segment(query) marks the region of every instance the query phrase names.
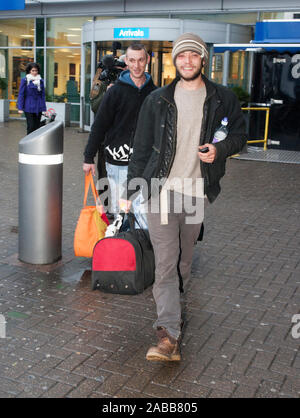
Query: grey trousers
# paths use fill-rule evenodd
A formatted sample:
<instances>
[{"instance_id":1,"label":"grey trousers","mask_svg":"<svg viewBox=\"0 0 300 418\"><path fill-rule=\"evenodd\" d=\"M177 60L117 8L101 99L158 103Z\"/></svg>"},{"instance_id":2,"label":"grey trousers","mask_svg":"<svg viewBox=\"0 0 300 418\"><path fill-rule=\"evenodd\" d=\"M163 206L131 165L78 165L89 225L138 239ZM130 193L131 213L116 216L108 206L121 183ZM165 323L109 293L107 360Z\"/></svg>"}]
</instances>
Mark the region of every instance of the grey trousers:
<instances>
[{"instance_id":1,"label":"grey trousers","mask_svg":"<svg viewBox=\"0 0 300 418\"><path fill-rule=\"evenodd\" d=\"M148 225L151 241L154 249L156 269L155 272L155 281L153 287L153 294L157 310L157 321L153 324L154 328L161 326L165 327L171 336L178 340L181 333L181 307L180 300L179 279L177 267L179 267L183 282L190 276L194 245L200 233L201 223L191 224L186 224L186 218L191 216L182 208L181 213L174 213L174 207L171 194L169 211L168 216L168 224L162 226L160 213L151 213L148 203L148 211L147 215Z\"/></svg>"}]
</instances>

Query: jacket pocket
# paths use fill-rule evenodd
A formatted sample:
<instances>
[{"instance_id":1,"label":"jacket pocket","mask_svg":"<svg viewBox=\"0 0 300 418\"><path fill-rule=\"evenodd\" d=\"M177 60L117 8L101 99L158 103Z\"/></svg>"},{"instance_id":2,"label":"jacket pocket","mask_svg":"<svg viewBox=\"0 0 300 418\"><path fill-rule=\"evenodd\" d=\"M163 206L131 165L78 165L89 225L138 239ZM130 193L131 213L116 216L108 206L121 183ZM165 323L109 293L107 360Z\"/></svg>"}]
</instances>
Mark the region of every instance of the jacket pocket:
<instances>
[{"instance_id":1,"label":"jacket pocket","mask_svg":"<svg viewBox=\"0 0 300 418\"><path fill-rule=\"evenodd\" d=\"M158 148L153 145L152 148L153 150L146 166L143 173L143 177L148 183L154 175L155 174L159 159L160 151Z\"/></svg>"},{"instance_id":2,"label":"jacket pocket","mask_svg":"<svg viewBox=\"0 0 300 418\"><path fill-rule=\"evenodd\" d=\"M226 160L218 160L211 164L208 164L207 166L208 170L209 182L210 185L217 183L224 175L225 174Z\"/></svg>"}]
</instances>

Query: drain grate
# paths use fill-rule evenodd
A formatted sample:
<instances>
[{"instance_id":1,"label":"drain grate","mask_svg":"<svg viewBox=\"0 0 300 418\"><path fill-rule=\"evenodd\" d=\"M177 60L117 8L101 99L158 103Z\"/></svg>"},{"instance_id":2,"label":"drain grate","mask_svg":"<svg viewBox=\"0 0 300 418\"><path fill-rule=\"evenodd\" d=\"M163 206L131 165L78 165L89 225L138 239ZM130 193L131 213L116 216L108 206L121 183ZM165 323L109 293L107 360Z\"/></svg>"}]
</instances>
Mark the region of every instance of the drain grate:
<instances>
[{"instance_id":1,"label":"drain grate","mask_svg":"<svg viewBox=\"0 0 300 418\"><path fill-rule=\"evenodd\" d=\"M261 148L257 147L252 147L248 146L248 152L234 157L234 158L246 160L254 160L259 161L270 162L287 163L300 164L300 151L291 151L283 150L269 149L265 151Z\"/></svg>"}]
</instances>

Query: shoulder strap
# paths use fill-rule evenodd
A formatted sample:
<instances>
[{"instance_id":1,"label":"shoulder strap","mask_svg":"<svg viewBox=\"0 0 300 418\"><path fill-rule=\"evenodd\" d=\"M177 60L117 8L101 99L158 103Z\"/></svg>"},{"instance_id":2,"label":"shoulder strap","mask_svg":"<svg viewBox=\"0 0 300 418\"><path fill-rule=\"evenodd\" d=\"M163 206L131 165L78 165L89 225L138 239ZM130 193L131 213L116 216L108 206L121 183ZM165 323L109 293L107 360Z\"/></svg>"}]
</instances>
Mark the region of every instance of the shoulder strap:
<instances>
[{"instance_id":1,"label":"shoulder strap","mask_svg":"<svg viewBox=\"0 0 300 418\"><path fill-rule=\"evenodd\" d=\"M85 188L84 195L83 206L86 206L87 201L87 197L89 189L90 184L91 186L91 187L95 202L96 205L99 198L98 193L95 186L91 171L90 170L89 174L85 175Z\"/></svg>"}]
</instances>

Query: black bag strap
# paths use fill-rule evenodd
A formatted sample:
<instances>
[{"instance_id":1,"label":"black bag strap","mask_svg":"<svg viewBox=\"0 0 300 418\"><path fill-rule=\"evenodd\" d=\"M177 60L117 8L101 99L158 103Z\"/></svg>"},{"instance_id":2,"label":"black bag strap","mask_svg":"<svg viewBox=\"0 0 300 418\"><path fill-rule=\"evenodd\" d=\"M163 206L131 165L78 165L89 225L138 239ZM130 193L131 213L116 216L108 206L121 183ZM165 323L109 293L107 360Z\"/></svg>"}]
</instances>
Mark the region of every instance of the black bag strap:
<instances>
[{"instance_id":1,"label":"black bag strap","mask_svg":"<svg viewBox=\"0 0 300 418\"><path fill-rule=\"evenodd\" d=\"M136 217L133 212L129 212L127 215L128 217L129 227L131 232L136 232L135 223L136 222L140 228L140 232L141 230L143 235L145 239L145 240L150 242L150 241L144 230L142 228Z\"/></svg>"}]
</instances>

